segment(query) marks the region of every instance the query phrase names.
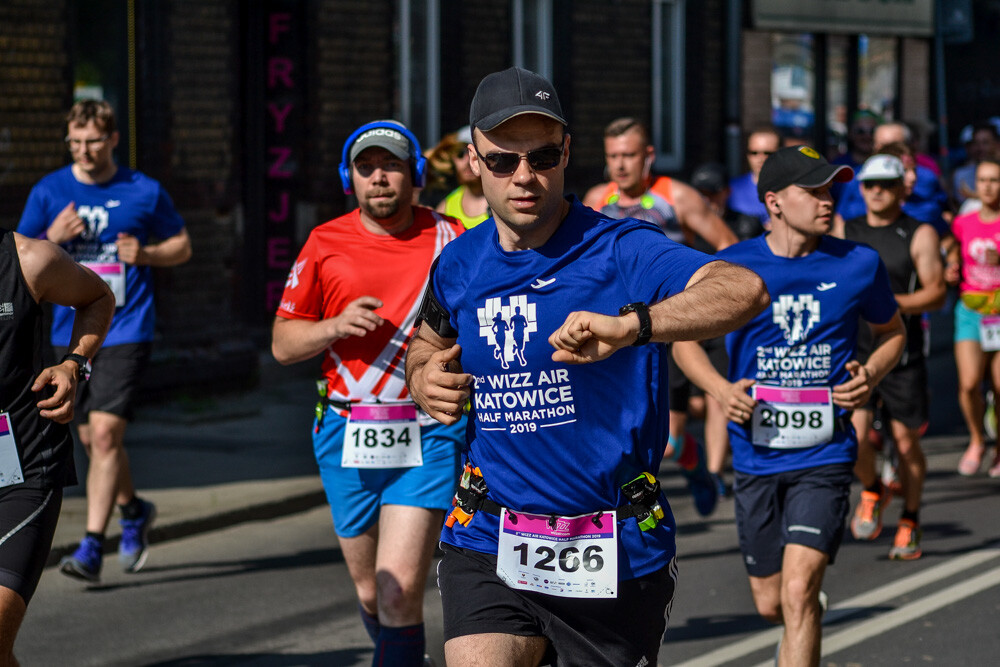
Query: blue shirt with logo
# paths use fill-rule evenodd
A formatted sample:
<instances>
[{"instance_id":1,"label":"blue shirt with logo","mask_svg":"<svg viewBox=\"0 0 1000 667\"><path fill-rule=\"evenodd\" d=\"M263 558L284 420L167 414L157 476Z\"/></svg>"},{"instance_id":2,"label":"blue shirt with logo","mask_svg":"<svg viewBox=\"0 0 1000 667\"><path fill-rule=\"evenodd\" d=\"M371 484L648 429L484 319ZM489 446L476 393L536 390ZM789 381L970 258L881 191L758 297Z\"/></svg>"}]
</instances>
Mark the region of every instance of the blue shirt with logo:
<instances>
[{"instance_id":1,"label":"blue shirt with logo","mask_svg":"<svg viewBox=\"0 0 1000 667\"><path fill-rule=\"evenodd\" d=\"M749 172L741 176L730 180L730 195L727 201L728 208L739 213L757 217L763 226L769 223L770 216L764 203L760 201L756 184L753 179L753 175Z\"/></svg>"},{"instance_id":2,"label":"blue shirt with logo","mask_svg":"<svg viewBox=\"0 0 1000 667\"><path fill-rule=\"evenodd\" d=\"M492 500L515 511L569 516L610 510L627 503L619 488L644 472L657 473L668 437L667 348L659 344L623 348L604 361L579 366L552 362L553 347L546 341L572 311L583 310L617 316L620 306L639 301L653 304L682 291L694 272L713 258L667 239L655 225L632 219L612 219L586 208L572 197L570 211L554 235L540 248L514 252L502 251L493 221L475 227L444 247L431 286L458 333L463 369L475 377L466 453L470 462L481 469ZM665 499L660 499L667 514L655 529L643 533L634 518L619 521L619 579L630 579L665 567L674 554L674 521ZM468 526L444 527L443 542L486 553L496 554L499 518L479 511Z\"/></svg>"},{"instance_id":3,"label":"blue shirt with logo","mask_svg":"<svg viewBox=\"0 0 1000 667\"><path fill-rule=\"evenodd\" d=\"M833 387L851 378L844 365L855 357L859 318L878 325L889 322L898 309L885 267L876 251L865 245L824 235L815 251L803 257L786 258L774 254L767 243L767 234L727 247L716 256L755 271L765 281L772 305L739 329L727 335L726 344L730 358L729 379L751 378L762 384L790 387ZM836 430L831 442L801 449L782 449L753 445L749 424L728 423L734 469L746 473L763 475L855 460L858 446L853 429ZM847 419L849 411L835 406L835 417Z\"/></svg>"},{"instance_id":4,"label":"blue shirt with logo","mask_svg":"<svg viewBox=\"0 0 1000 667\"><path fill-rule=\"evenodd\" d=\"M108 182L94 185L81 183L73 175L71 165L47 175L32 189L16 231L30 237L41 237L60 211L72 201L85 225L83 234L62 245L77 261L109 263L119 262L115 242L119 233L126 233L136 237L141 245L146 245L151 237L166 239L182 232L184 225L169 196L157 181L139 172L119 166L113 178ZM124 304L119 302L104 346L148 342L153 339L155 319L151 266L136 266L125 264L126 296ZM69 344L74 316L73 309L55 305L51 338L52 345L65 346Z\"/></svg>"}]
</instances>

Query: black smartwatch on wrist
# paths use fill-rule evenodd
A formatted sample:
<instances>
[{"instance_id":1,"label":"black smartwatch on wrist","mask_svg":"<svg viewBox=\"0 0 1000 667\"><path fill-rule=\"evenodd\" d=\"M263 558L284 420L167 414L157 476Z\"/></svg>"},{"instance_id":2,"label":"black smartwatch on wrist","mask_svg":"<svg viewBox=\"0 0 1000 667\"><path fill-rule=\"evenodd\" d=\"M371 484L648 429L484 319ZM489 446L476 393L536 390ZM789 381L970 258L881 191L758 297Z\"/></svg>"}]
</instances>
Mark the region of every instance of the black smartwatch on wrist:
<instances>
[{"instance_id":1,"label":"black smartwatch on wrist","mask_svg":"<svg viewBox=\"0 0 1000 667\"><path fill-rule=\"evenodd\" d=\"M89 380L92 368L90 360L82 355L74 353L69 353L62 358L60 363L70 360L75 361L78 365L77 377L78 381L84 381Z\"/></svg>"},{"instance_id":2,"label":"black smartwatch on wrist","mask_svg":"<svg viewBox=\"0 0 1000 667\"><path fill-rule=\"evenodd\" d=\"M620 316L633 312L638 316L639 322L639 330L637 338L632 344L632 346L642 346L647 344L651 340L652 334L652 323L648 305L643 302L636 302L622 306L619 310Z\"/></svg>"}]
</instances>

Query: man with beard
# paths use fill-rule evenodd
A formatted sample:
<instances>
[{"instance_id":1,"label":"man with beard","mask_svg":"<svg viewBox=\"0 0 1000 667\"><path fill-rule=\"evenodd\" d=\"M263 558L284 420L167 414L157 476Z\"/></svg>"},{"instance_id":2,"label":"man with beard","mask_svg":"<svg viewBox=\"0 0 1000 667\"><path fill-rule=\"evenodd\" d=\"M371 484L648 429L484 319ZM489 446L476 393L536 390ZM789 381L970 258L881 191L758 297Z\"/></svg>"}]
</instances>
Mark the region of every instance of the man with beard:
<instances>
[{"instance_id":1,"label":"man with beard","mask_svg":"<svg viewBox=\"0 0 1000 667\"><path fill-rule=\"evenodd\" d=\"M273 327L272 353L281 364L291 364L323 355L323 379L312 439L340 546L356 588L362 622L375 643L374 665L421 665L424 659L423 590L444 512L450 505L458 468L458 449L464 433L464 419L445 427L418 410L408 395L403 376L403 360L430 268L443 247L463 230L457 221L411 203L414 188L423 186L426 168L416 137L396 121L377 121L361 127L346 140L340 170L344 192L356 194L360 207L313 230L290 272Z\"/></svg>"}]
</instances>

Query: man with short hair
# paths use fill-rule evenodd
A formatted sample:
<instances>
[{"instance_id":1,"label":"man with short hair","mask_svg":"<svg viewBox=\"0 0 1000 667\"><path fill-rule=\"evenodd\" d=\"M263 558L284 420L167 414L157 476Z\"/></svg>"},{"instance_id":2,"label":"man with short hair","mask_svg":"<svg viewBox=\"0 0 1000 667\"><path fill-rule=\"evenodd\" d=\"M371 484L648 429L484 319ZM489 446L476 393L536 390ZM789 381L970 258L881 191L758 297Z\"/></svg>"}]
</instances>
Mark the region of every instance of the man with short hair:
<instances>
[{"instance_id":1,"label":"man with short hair","mask_svg":"<svg viewBox=\"0 0 1000 667\"><path fill-rule=\"evenodd\" d=\"M91 271L80 266L54 244L0 229L0 536L0 657L0 665L18 665L13 650L16 636L48 558L61 507L64 487L76 484L72 439L67 423L73 418L78 378L86 374L114 315L114 299L109 288ZM58 364L42 369L41 350L42 304L48 302L74 308L76 314L67 347L69 352Z\"/></svg>"},{"instance_id":2,"label":"man with short hair","mask_svg":"<svg viewBox=\"0 0 1000 667\"><path fill-rule=\"evenodd\" d=\"M766 305L760 280L751 272L723 263L667 239L658 227L642 221L601 216L562 191L571 141L556 91L544 77L519 67L488 75L480 82L470 109L472 169L480 176L493 217L446 247L431 274L418 330L407 353L407 383L416 402L444 424L455 423L471 400L472 414L456 506L440 535L444 554L438 572L444 610L445 652L448 664L492 666L558 664L655 664L676 579L673 517L655 478L667 438L665 341L712 337L742 323ZM517 357L510 337L502 345L491 329L496 316L510 322L519 307L527 322Z\"/></svg>"},{"instance_id":3,"label":"man with short hair","mask_svg":"<svg viewBox=\"0 0 1000 667\"><path fill-rule=\"evenodd\" d=\"M969 159L968 163L955 169L953 175L953 195L956 202L962 204L969 199L976 199L975 186L975 175L978 162L986 158L995 158L1000 157L1000 130L997 123L986 121L969 127L969 137L966 145ZM963 207L961 214L974 209Z\"/></svg>"},{"instance_id":4,"label":"man with short hair","mask_svg":"<svg viewBox=\"0 0 1000 667\"><path fill-rule=\"evenodd\" d=\"M444 427L416 408L405 387L403 361L430 268L444 246L462 231L460 222L411 203L414 187L423 187L426 165L415 136L397 121L377 121L363 126L346 139L340 168L344 193L357 195L359 208L314 229L291 269L273 327L272 353L281 364L291 364L322 355L321 399L313 432L314 449L341 549L356 589L362 622L375 644L373 665L422 665L424 658L423 594L436 540L455 487L465 419Z\"/></svg>"},{"instance_id":5,"label":"man with short hair","mask_svg":"<svg viewBox=\"0 0 1000 667\"><path fill-rule=\"evenodd\" d=\"M761 126L753 130L747 135L746 146L746 157L749 168L748 172L730 181L730 195L727 203L729 208L738 213L757 217L762 225L769 224L769 214L757 195L756 186L760 171L766 159L781 147L782 139L778 131L772 126Z\"/></svg>"},{"instance_id":6,"label":"man with short hair","mask_svg":"<svg viewBox=\"0 0 1000 667\"><path fill-rule=\"evenodd\" d=\"M604 131L604 145L607 170L612 181L592 187L585 195L582 203L612 218L634 218L655 223L670 240L691 246L700 238L714 251L729 246L738 240L722 219L715 214L694 188L676 179L651 174L656 154L646 126L635 118L623 117L610 122ZM696 510L703 516L710 515L715 509L718 497L716 484L707 471L704 448L686 430L691 390L690 384L680 371L674 367L672 357L668 354L671 380L669 399L671 431L666 450L667 457L677 462L692 494Z\"/></svg>"},{"instance_id":7,"label":"man with short hair","mask_svg":"<svg viewBox=\"0 0 1000 667\"><path fill-rule=\"evenodd\" d=\"M91 379L81 383L77 414L77 433L88 454L86 535L75 552L61 561L60 570L68 576L90 582L98 582L102 568L104 535L115 503L122 514L119 561L127 574L141 570L148 556L148 535L156 513L154 504L137 497L123 440L143 371L150 359L155 322L152 267L171 267L187 261L191 255L190 237L168 194L157 181L137 171L117 165L112 154L119 140L113 108L105 101L84 100L76 103L68 113L66 142L74 163L44 177L31 191L17 230L30 237L44 237L65 247L76 260L93 268L110 286L116 298L116 314L104 345L93 360ZM72 308L55 307L50 341L60 355L67 347L74 316Z\"/></svg>"},{"instance_id":8,"label":"man with short hair","mask_svg":"<svg viewBox=\"0 0 1000 667\"><path fill-rule=\"evenodd\" d=\"M948 206L948 197L938 177L928 168L915 163L916 179L903 204L903 212L920 221L933 225L940 237L948 234L948 221L951 216ZM865 203L858 180L855 179L845 185L836 202L836 214L842 221L866 215ZM892 144L901 143L909 147L911 136L909 126L900 122L886 122L877 126L873 135L875 153L881 152L883 148Z\"/></svg>"},{"instance_id":9,"label":"man with short hair","mask_svg":"<svg viewBox=\"0 0 1000 667\"><path fill-rule=\"evenodd\" d=\"M920 443L920 431L926 427L929 416L928 379L924 351L923 313L942 307L947 296L939 247L940 240L933 227L905 215L902 210L905 193L903 163L897 156L878 154L867 160L857 176L867 208L866 216L849 220L833 232L838 236L876 248L886 267L907 334L907 343L900 361L881 381L867 405L853 411L852 420L858 439L858 458L854 472L864 487L851 524L852 535L858 540L874 540L881 532L883 510L891 498L891 491L882 483L876 470L876 455L869 436L874 420L874 409L881 400L900 462L899 470L904 504L903 511L889 556L893 559L913 560L921 556L919 516L926 462ZM864 364L871 351L872 339L862 327L858 343L858 360Z\"/></svg>"},{"instance_id":10,"label":"man with short hair","mask_svg":"<svg viewBox=\"0 0 1000 667\"><path fill-rule=\"evenodd\" d=\"M906 338L885 268L874 249L828 236L834 216L830 182L852 178L850 167L831 165L810 147L788 147L775 152L763 165L757 189L771 216L771 232L719 252L717 257L751 268L765 280L772 306L726 338L730 357L728 379L717 372L698 343L674 343L674 356L690 378L727 408L735 474L734 490L739 541L757 610L766 620L785 625L777 659L780 666L819 664L822 613L821 586L826 566L833 561L841 541L858 445L850 424L849 411L863 407L876 383L898 362ZM872 351L864 365L854 358L860 318L868 322L874 337Z\"/></svg>"}]
</instances>

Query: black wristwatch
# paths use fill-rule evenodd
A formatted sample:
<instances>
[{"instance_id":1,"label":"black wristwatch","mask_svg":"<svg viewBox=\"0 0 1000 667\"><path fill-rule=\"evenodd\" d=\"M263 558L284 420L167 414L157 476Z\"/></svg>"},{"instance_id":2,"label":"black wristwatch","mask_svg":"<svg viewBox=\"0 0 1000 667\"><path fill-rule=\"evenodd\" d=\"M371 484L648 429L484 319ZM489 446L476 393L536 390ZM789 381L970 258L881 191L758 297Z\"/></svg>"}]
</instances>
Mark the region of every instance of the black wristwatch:
<instances>
[{"instance_id":1,"label":"black wristwatch","mask_svg":"<svg viewBox=\"0 0 1000 667\"><path fill-rule=\"evenodd\" d=\"M60 363L70 360L75 361L78 365L77 377L78 381L84 381L89 380L91 374L92 368L90 360L83 356L75 353L69 353L63 357Z\"/></svg>"},{"instance_id":2,"label":"black wristwatch","mask_svg":"<svg viewBox=\"0 0 1000 667\"><path fill-rule=\"evenodd\" d=\"M637 314L639 321L639 330L637 339L632 344L632 346L642 346L648 344L652 336L652 323L648 305L643 302L636 302L622 306L619 310L619 316L632 312Z\"/></svg>"}]
</instances>

